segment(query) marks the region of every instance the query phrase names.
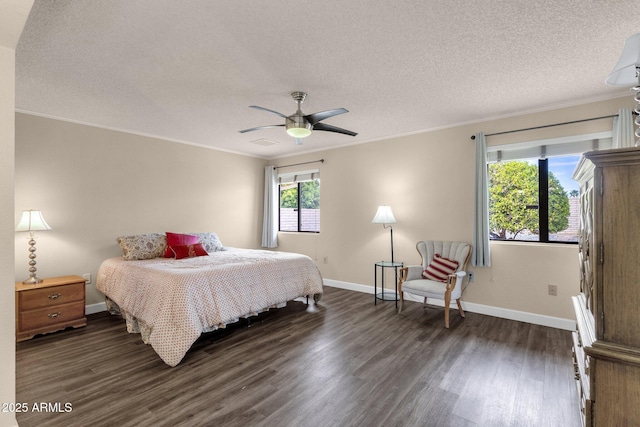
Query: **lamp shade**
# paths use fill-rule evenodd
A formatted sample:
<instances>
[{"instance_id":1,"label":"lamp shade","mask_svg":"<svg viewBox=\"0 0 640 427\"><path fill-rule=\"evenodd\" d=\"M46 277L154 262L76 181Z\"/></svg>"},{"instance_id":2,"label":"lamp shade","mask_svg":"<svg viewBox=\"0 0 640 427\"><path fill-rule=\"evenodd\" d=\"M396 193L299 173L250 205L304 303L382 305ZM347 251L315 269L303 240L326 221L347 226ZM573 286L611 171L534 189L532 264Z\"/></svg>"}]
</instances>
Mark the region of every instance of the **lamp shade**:
<instances>
[{"instance_id":1,"label":"lamp shade","mask_svg":"<svg viewBox=\"0 0 640 427\"><path fill-rule=\"evenodd\" d=\"M51 228L47 223L43 217L41 211L37 210L27 210L22 212L22 216L20 221L17 227L16 226L16 231L37 231L50 230Z\"/></svg>"},{"instance_id":2,"label":"lamp shade","mask_svg":"<svg viewBox=\"0 0 640 427\"><path fill-rule=\"evenodd\" d=\"M628 38L625 42L622 54L613 70L606 79L605 82L610 85L633 85L638 83L638 77L636 68L640 66L640 32Z\"/></svg>"},{"instance_id":3,"label":"lamp shade","mask_svg":"<svg viewBox=\"0 0 640 427\"><path fill-rule=\"evenodd\" d=\"M396 220L394 216L390 207L391 206L383 205L378 207L378 209L371 223L380 224L395 224Z\"/></svg>"}]
</instances>

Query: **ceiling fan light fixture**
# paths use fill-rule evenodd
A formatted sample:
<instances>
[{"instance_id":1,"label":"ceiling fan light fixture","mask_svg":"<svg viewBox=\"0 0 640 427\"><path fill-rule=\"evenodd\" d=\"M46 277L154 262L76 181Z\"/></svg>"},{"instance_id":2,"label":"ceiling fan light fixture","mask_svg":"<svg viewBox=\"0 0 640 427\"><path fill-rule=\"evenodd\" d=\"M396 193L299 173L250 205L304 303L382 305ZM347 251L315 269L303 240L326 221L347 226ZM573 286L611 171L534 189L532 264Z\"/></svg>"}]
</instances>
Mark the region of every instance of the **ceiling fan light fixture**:
<instances>
[{"instance_id":1,"label":"ceiling fan light fixture","mask_svg":"<svg viewBox=\"0 0 640 427\"><path fill-rule=\"evenodd\" d=\"M310 122L305 119L299 110L295 115L289 116L286 121L286 130L289 135L295 138L303 138L307 137L311 134L312 130L312 126Z\"/></svg>"},{"instance_id":2,"label":"ceiling fan light fixture","mask_svg":"<svg viewBox=\"0 0 640 427\"><path fill-rule=\"evenodd\" d=\"M306 127L291 127L287 129L287 133L291 136L295 138L303 138L307 137L311 134L311 130Z\"/></svg>"}]
</instances>

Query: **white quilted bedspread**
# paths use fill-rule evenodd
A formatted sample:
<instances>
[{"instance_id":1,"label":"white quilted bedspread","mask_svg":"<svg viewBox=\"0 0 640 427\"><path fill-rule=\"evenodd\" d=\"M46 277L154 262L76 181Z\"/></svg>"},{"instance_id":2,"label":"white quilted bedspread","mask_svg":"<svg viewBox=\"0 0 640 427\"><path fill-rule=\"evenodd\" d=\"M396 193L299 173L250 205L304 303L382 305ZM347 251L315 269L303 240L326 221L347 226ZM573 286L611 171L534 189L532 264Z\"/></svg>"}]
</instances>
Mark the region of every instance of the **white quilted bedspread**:
<instances>
[{"instance_id":1,"label":"white quilted bedspread","mask_svg":"<svg viewBox=\"0 0 640 427\"><path fill-rule=\"evenodd\" d=\"M322 278L313 260L305 255L282 252L230 248L226 251L214 252L207 256L177 260L164 258L157 258L148 260L126 261L121 257L104 260L98 272L96 288L119 306L128 319L133 318L140 323L144 341L150 344L166 364L176 366L201 334L237 321L242 317L253 315L273 307L282 307L289 301L302 296L311 296L322 293Z\"/></svg>"}]
</instances>

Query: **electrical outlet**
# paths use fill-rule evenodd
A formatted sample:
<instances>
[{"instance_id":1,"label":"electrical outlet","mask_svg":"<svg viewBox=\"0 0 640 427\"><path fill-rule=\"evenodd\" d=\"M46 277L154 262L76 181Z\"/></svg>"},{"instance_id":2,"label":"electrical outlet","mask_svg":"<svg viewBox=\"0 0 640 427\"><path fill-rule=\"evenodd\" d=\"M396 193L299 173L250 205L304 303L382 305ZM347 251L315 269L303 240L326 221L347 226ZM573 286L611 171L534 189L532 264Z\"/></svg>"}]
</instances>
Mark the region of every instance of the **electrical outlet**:
<instances>
[{"instance_id":1,"label":"electrical outlet","mask_svg":"<svg viewBox=\"0 0 640 427\"><path fill-rule=\"evenodd\" d=\"M82 276L85 280L85 284L91 284L91 274L89 273L85 273L87 274L83 274L83 276Z\"/></svg>"},{"instance_id":2,"label":"electrical outlet","mask_svg":"<svg viewBox=\"0 0 640 427\"><path fill-rule=\"evenodd\" d=\"M466 273L468 274L468 278L469 282L474 282L474 273L472 272L468 272L470 273Z\"/></svg>"},{"instance_id":3,"label":"electrical outlet","mask_svg":"<svg viewBox=\"0 0 640 427\"><path fill-rule=\"evenodd\" d=\"M557 285L553 285L549 284L548 287L548 295L553 296L557 296Z\"/></svg>"}]
</instances>

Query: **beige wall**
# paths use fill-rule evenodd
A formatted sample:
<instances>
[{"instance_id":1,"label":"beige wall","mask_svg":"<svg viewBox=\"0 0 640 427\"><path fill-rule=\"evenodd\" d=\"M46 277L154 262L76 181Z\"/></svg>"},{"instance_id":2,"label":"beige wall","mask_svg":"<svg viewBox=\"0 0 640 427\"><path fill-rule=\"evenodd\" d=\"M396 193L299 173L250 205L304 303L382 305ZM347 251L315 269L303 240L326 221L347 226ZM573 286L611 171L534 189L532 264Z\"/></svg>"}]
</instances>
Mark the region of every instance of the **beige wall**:
<instances>
[{"instance_id":1,"label":"beige wall","mask_svg":"<svg viewBox=\"0 0 640 427\"><path fill-rule=\"evenodd\" d=\"M260 247L262 216L262 197L264 160L193 146L22 114L16 116L15 222L23 209L40 209L53 230L37 233L37 265L39 277L92 273L93 284L87 286L87 305L102 302L103 298L95 289L95 278L100 263L107 258L121 255L114 239L120 235L170 231L183 232L216 231L225 246ZM27 233L15 233L15 280L23 280L28 276Z\"/></svg>"},{"instance_id":2,"label":"beige wall","mask_svg":"<svg viewBox=\"0 0 640 427\"><path fill-rule=\"evenodd\" d=\"M316 259L325 279L373 286L373 262L390 258L390 244L389 231L370 223L379 204L391 205L398 223L394 227L395 259L410 264L420 263L420 259L415 249L415 242L424 239L461 240L470 242L472 238L473 183L475 147L469 136L481 131L490 133L614 114L621 108L633 107L632 97L627 97L574 107L457 127L283 159L272 163L282 165L325 158L325 162L319 166L321 171L321 233L317 235L300 235L293 233L280 233L278 250L302 252ZM467 287L463 299L470 303L564 319L574 319L570 297L578 293L577 249L575 245L496 242L491 244L492 268L469 268L476 273L475 282ZM501 144L611 130L612 119L577 124L488 138L488 145ZM558 296L548 296L548 284L558 285Z\"/></svg>"}]
</instances>

